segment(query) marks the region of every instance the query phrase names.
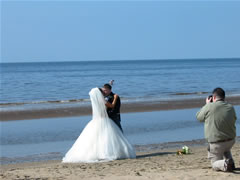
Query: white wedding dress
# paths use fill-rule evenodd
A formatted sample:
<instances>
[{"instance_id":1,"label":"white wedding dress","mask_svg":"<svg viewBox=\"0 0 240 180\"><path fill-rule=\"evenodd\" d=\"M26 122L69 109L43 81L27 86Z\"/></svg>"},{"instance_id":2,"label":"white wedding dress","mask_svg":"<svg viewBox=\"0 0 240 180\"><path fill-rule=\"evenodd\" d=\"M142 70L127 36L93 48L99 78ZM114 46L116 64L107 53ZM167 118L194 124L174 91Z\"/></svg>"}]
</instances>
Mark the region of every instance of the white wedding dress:
<instances>
[{"instance_id":1,"label":"white wedding dress","mask_svg":"<svg viewBox=\"0 0 240 180\"><path fill-rule=\"evenodd\" d=\"M119 128L108 116L106 111L105 102L104 98L101 92L98 88L93 88L89 93L92 105L92 109L93 115L92 119L86 126L76 141L71 148L66 154L62 161L62 162L67 163L88 162L86 163L94 162L109 161L119 159L136 158L136 154L134 149L125 137Z\"/></svg>"}]
</instances>

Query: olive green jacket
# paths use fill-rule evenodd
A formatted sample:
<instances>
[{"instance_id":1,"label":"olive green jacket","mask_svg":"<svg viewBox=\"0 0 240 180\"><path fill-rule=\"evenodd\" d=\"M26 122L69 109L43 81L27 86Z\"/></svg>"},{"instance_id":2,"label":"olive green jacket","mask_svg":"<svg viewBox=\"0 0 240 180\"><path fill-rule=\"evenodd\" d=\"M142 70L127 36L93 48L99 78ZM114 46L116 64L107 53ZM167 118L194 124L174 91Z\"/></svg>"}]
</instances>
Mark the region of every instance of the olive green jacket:
<instances>
[{"instance_id":1,"label":"olive green jacket","mask_svg":"<svg viewBox=\"0 0 240 180\"><path fill-rule=\"evenodd\" d=\"M205 122L204 126L205 136L205 137L209 143L210 143L227 140L230 139L234 139L236 136L236 125L235 125L237 117L233 106L224 101L217 101L215 102L206 104L206 105L202 107L200 111L196 114L197 119L201 122Z\"/></svg>"}]
</instances>

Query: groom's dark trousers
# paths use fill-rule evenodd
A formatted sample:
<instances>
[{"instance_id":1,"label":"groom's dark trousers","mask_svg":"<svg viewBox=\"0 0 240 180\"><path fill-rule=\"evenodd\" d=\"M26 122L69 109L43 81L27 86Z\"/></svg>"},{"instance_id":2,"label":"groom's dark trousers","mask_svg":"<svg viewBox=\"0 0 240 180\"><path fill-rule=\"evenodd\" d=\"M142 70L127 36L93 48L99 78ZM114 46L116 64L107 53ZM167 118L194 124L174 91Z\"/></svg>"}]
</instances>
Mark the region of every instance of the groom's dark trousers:
<instances>
[{"instance_id":1,"label":"groom's dark trousers","mask_svg":"<svg viewBox=\"0 0 240 180\"><path fill-rule=\"evenodd\" d=\"M123 131L120 121L121 123L120 113L115 116L111 117L110 117L120 129L122 131L123 133Z\"/></svg>"}]
</instances>

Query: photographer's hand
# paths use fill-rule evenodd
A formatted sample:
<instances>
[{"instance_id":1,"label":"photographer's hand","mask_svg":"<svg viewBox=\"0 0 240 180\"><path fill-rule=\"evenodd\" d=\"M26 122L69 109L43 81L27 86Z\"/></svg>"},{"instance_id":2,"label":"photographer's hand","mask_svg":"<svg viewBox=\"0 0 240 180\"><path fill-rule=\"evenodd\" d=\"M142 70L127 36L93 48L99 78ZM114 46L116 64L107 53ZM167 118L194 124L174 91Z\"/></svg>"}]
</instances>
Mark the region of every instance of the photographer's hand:
<instances>
[{"instance_id":1,"label":"photographer's hand","mask_svg":"<svg viewBox=\"0 0 240 180\"><path fill-rule=\"evenodd\" d=\"M206 100L206 104L210 103L212 101L212 97L207 97Z\"/></svg>"}]
</instances>

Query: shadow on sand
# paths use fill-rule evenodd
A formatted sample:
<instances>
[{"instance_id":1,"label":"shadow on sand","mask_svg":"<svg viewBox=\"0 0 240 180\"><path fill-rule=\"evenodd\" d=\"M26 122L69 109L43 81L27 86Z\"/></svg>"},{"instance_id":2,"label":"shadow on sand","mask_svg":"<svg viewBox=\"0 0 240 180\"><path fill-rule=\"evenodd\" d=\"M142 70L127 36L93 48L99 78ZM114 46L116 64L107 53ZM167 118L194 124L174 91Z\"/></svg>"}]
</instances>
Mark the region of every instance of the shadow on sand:
<instances>
[{"instance_id":1,"label":"shadow on sand","mask_svg":"<svg viewBox=\"0 0 240 180\"><path fill-rule=\"evenodd\" d=\"M177 154L174 152L160 152L156 153L153 153L141 155L139 155L136 157L137 159L149 157L159 156L163 155L172 154Z\"/></svg>"}]
</instances>

